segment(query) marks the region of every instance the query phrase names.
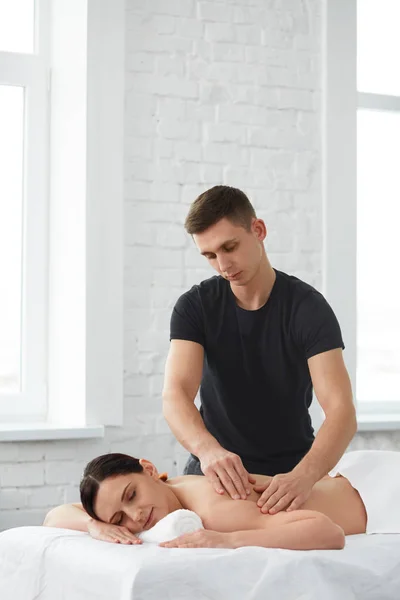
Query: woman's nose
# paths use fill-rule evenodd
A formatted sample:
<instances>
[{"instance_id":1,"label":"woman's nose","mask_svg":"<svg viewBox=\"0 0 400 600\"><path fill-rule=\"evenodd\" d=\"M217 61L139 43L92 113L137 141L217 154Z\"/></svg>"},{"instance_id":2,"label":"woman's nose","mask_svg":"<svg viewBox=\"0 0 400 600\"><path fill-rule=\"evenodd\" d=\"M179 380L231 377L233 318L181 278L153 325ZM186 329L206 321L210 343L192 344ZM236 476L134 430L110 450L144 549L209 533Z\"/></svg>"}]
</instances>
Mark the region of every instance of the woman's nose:
<instances>
[{"instance_id":1,"label":"woman's nose","mask_svg":"<svg viewBox=\"0 0 400 600\"><path fill-rule=\"evenodd\" d=\"M139 530L141 525L141 521L143 520L143 516L142 513L136 513L131 515L127 515L126 518L124 525L129 529L134 532Z\"/></svg>"}]
</instances>

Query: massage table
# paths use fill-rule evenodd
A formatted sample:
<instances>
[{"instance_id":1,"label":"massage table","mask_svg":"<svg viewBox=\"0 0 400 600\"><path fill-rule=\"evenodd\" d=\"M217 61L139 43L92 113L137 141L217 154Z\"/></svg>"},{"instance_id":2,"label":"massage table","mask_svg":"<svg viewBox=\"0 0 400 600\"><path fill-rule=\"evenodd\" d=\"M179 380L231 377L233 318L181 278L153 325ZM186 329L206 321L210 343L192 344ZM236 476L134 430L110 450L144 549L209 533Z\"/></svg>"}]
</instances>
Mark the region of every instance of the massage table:
<instances>
[{"instance_id":1,"label":"massage table","mask_svg":"<svg viewBox=\"0 0 400 600\"><path fill-rule=\"evenodd\" d=\"M234 550L224 549L165 549L153 543L144 543L140 546L127 546L94 540L86 533L63 529L30 526L10 529L0 533L0 600L240 600L400 600L400 534L384 534L347 536L344 550L300 551L247 547Z\"/></svg>"}]
</instances>

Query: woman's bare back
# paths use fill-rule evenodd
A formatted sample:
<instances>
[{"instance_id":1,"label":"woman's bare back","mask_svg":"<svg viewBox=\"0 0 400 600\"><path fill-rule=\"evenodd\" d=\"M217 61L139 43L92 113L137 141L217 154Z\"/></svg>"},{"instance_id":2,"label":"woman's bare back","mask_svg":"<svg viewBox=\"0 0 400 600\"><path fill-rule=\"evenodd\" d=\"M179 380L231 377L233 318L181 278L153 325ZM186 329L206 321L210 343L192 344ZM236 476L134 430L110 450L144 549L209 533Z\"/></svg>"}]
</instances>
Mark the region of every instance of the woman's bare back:
<instances>
[{"instance_id":1,"label":"woman's bare back","mask_svg":"<svg viewBox=\"0 0 400 600\"><path fill-rule=\"evenodd\" d=\"M365 507L361 497L346 478L339 475L333 478L326 476L315 484L308 499L301 508L320 512L326 515L343 529L346 535L365 533L367 518ZM228 512L231 502L240 503L256 503L260 495L253 490L246 500L232 500L226 492L222 495L217 494L207 479L202 476L189 475L172 478L167 482L173 489L184 507L195 512L201 517L206 528L209 517L213 510L225 505ZM261 484L270 480L269 476L255 475L257 484ZM265 519L273 519L274 515L265 514ZM235 530L235 523L232 523L231 530Z\"/></svg>"}]
</instances>

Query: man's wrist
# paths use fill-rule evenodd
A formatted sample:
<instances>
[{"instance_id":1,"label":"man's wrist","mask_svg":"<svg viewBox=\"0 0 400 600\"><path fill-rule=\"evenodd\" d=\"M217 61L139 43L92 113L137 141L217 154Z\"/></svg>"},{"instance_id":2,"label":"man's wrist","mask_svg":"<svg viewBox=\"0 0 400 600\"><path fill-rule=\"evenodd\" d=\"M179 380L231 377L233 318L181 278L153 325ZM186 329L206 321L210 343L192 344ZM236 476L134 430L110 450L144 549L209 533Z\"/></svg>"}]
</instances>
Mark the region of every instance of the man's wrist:
<instances>
[{"instance_id":1,"label":"man's wrist","mask_svg":"<svg viewBox=\"0 0 400 600\"><path fill-rule=\"evenodd\" d=\"M302 478L309 480L312 485L321 479L320 470L314 465L301 462L293 468L292 473Z\"/></svg>"},{"instance_id":2,"label":"man's wrist","mask_svg":"<svg viewBox=\"0 0 400 600\"><path fill-rule=\"evenodd\" d=\"M192 453L200 459L201 456L213 450L219 449L220 445L214 437L210 436L205 439L200 441L196 444L195 444L193 448Z\"/></svg>"}]
</instances>

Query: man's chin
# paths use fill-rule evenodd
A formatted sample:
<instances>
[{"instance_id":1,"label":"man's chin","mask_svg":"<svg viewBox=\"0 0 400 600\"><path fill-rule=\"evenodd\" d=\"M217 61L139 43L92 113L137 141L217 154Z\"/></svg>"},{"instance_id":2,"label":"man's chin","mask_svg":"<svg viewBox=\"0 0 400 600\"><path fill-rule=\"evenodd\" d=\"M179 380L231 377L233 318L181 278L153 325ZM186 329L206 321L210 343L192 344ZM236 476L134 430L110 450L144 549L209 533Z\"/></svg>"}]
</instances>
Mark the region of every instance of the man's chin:
<instances>
[{"instance_id":1,"label":"man's chin","mask_svg":"<svg viewBox=\"0 0 400 600\"><path fill-rule=\"evenodd\" d=\"M247 279L245 279L241 277L241 278L236 281L230 281L231 285L231 286L236 287L241 287L245 286L248 282Z\"/></svg>"}]
</instances>

